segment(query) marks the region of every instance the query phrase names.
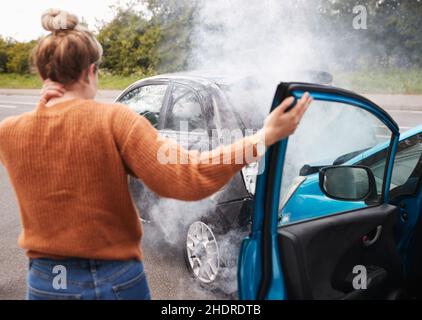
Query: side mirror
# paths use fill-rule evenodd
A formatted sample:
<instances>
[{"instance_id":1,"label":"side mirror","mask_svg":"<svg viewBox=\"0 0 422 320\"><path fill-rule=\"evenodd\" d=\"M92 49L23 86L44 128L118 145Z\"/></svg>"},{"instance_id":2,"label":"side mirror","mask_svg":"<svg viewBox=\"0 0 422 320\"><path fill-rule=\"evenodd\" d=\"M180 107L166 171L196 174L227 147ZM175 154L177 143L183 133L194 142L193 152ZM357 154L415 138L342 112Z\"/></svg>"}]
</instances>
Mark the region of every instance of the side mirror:
<instances>
[{"instance_id":1,"label":"side mirror","mask_svg":"<svg viewBox=\"0 0 422 320\"><path fill-rule=\"evenodd\" d=\"M320 169L319 179L320 181L320 187L324 194L333 199L347 201L360 201L371 200L377 197L377 192L375 178L370 168L362 166L331 166Z\"/></svg>"}]
</instances>

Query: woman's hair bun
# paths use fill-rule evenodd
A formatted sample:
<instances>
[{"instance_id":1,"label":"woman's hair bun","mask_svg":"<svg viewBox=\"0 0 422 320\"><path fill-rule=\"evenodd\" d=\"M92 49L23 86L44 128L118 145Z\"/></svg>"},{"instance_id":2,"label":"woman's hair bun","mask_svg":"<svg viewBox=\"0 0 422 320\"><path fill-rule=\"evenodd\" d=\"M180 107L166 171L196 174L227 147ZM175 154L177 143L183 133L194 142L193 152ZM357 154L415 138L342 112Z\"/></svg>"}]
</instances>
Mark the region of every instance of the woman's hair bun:
<instances>
[{"instance_id":1,"label":"woman's hair bun","mask_svg":"<svg viewBox=\"0 0 422 320\"><path fill-rule=\"evenodd\" d=\"M79 19L75 15L71 14L66 11L57 9L48 9L42 16L42 25L44 29L53 33L57 31L64 30L72 30L76 29L79 25Z\"/></svg>"}]
</instances>

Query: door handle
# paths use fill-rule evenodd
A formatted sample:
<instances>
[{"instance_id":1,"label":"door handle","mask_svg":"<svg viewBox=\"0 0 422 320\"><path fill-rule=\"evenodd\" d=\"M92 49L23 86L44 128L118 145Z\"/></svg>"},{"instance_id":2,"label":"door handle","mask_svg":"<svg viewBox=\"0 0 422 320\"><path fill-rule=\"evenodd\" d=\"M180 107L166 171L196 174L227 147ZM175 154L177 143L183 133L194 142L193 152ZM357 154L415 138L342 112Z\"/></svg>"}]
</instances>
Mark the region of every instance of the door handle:
<instances>
[{"instance_id":1,"label":"door handle","mask_svg":"<svg viewBox=\"0 0 422 320\"><path fill-rule=\"evenodd\" d=\"M382 232L382 226L378 226L374 231L364 236L363 235L362 241L365 247L367 247L371 246L377 242ZM374 234L372 233L375 232Z\"/></svg>"}]
</instances>

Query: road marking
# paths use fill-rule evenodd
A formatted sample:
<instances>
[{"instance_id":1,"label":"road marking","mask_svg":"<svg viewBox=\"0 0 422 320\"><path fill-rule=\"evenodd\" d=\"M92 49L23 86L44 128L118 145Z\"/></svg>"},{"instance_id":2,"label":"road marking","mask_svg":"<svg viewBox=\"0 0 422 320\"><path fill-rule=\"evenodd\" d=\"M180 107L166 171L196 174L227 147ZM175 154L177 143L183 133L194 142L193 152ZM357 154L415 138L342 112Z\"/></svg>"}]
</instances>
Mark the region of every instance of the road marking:
<instances>
[{"instance_id":1,"label":"road marking","mask_svg":"<svg viewBox=\"0 0 422 320\"><path fill-rule=\"evenodd\" d=\"M375 128L384 130L389 128L385 127L387 126L382 125L379 125L375 126ZM413 128L414 127L405 126L401 126L399 125L400 128L403 129L409 130Z\"/></svg>"},{"instance_id":2,"label":"road marking","mask_svg":"<svg viewBox=\"0 0 422 320\"><path fill-rule=\"evenodd\" d=\"M14 106L6 105L1 105L0 103L0 108L11 109L15 109L18 107Z\"/></svg>"},{"instance_id":3,"label":"road marking","mask_svg":"<svg viewBox=\"0 0 422 320\"><path fill-rule=\"evenodd\" d=\"M24 102L14 101L0 101L0 104L13 105L18 105L29 106L33 106L37 104L35 103Z\"/></svg>"},{"instance_id":4,"label":"road marking","mask_svg":"<svg viewBox=\"0 0 422 320\"><path fill-rule=\"evenodd\" d=\"M413 114L422 114L422 110L418 111L420 110L387 110L388 113L396 113Z\"/></svg>"}]
</instances>

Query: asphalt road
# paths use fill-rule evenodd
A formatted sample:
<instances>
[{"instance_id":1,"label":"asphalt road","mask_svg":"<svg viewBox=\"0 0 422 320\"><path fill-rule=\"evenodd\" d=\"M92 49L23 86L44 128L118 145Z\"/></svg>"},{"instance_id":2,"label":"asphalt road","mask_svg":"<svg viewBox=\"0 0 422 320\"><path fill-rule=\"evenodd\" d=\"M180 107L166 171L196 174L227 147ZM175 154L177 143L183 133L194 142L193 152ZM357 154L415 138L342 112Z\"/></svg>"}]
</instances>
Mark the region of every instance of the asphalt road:
<instances>
[{"instance_id":1,"label":"asphalt road","mask_svg":"<svg viewBox=\"0 0 422 320\"><path fill-rule=\"evenodd\" d=\"M25 299L25 288L27 261L22 251L17 245L17 239L20 231L19 212L15 196L9 182L4 168L0 164L0 299ZM148 243L149 236L156 232L152 226L145 226L144 249L146 259L145 263L153 296L156 299L213 299L221 296L210 290L205 289L192 281L184 266L184 262L180 251L168 249L165 244L159 246ZM422 96L396 96L374 95L369 97L389 111L401 127L402 132L417 125L422 124ZM9 116L16 115L32 110L37 100L37 91L0 90L0 121ZM98 100L111 101L119 92L101 92Z\"/></svg>"}]
</instances>

